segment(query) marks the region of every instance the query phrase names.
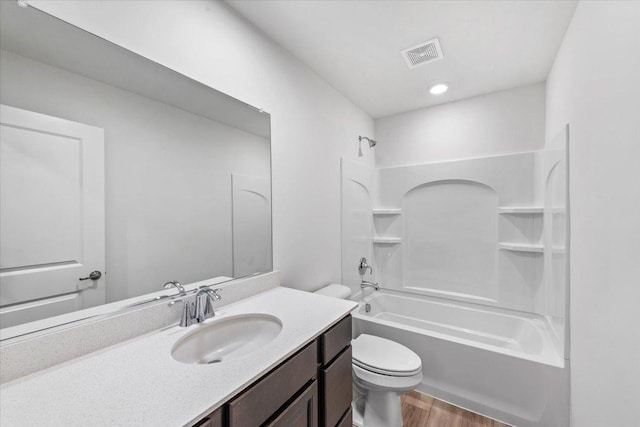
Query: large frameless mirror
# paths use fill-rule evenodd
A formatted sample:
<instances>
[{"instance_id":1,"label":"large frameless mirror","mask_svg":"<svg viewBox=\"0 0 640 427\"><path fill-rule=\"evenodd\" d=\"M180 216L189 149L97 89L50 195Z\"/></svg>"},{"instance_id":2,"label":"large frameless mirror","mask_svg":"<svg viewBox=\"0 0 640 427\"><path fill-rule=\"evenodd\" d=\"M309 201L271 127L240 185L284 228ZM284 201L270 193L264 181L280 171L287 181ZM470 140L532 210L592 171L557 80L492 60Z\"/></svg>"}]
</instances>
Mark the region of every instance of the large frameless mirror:
<instances>
[{"instance_id":1,"label":"large frameless mirror","mask_svg":"<svg viewBox=\"0 0 640 427\"><path fill-rule=\"evenodd\" d=\"M212 284L272 269L271 228L270 115L176 72L31 7L21 8L14 2L1 2L0 67L1 140L0 189L0 321L4 338L56 324L53 316L67 321L123 307L148 301L177 293L177 289L162 289L165 282L180 281L183 285Z\"/></svg>"}]
</instances>

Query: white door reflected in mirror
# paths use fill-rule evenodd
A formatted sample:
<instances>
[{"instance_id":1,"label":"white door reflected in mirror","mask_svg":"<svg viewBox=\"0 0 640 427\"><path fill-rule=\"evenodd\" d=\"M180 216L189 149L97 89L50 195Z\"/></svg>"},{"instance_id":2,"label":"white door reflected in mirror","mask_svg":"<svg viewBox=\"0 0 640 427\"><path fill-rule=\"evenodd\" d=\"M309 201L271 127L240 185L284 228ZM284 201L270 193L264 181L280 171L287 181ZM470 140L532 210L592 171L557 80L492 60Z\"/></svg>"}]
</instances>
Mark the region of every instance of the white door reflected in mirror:
<instances>
[{"instance_id":1,"label":"white door reflected in mirror","mask_svg":"<svg viewBox=\"0 0 640 427\"><path fill-rule=\"evenodd\" d=\"M105 277L95 274L87 280L80 280L94 271L104 272L105 261L104 162L104 129L3 105L0 111L0 160L0 279L2 290L0 297L0 322L4 328L106 303L105 302Z\"/></svg>"}]
</instances>

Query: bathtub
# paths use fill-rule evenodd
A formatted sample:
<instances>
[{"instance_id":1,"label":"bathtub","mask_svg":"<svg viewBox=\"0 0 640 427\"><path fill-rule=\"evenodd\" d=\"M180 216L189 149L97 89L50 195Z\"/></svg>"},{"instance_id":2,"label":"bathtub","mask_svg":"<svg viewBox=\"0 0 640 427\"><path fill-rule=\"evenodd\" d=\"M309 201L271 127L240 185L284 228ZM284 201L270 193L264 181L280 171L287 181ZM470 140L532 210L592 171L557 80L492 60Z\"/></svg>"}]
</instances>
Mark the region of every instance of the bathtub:
<instances>
[{"instance_id":1,"label":"bathtub","mask_svg":"<svg viewBox=\"0 0 640 427\"><path fill-rule=\"evenodd\" d=\"M562 352L561 337L556 336L553 325L544 317L532 314L385 290L380 290L366 297L353 313L354 337L364 333L391 339L408 347L417 353L423 361L423 381L417 389L422 392L467 409L515 426L526 427L564 427L569 425L568 372Z\"/></svg>"}]
</instances>

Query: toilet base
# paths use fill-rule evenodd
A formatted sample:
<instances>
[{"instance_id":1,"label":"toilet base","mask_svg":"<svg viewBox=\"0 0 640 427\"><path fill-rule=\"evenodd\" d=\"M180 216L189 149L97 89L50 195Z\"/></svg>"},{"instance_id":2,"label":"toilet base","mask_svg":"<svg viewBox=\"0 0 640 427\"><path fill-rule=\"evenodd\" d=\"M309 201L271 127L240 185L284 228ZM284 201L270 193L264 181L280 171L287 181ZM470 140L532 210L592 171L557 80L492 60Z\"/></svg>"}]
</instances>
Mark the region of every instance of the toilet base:
<instances>
[{"instance_id":1,"label":"toilet base","mask_svg":"<svg viewBox=\"0 0 640 427\"><path fill-rule=\"evenodd\" d=\"M353 426L358 427L363 427L364 417L363 418L364 410L364 402L365 400L362 396L361 398L352 402L352 422Z\"/></svg>"},{"instance_id":2,"label":"toilet base","mask_svg":"<svg viewBox=\"0 0 640 427\"><path fill-rule=\"evenodd\" d=\"M353 424L358 427L403 427L400 396L404 393L389 391L382 391L370 390L366 396L362 396L353 402L352 406L353 410Z\"/></svg>"}]
</instances>

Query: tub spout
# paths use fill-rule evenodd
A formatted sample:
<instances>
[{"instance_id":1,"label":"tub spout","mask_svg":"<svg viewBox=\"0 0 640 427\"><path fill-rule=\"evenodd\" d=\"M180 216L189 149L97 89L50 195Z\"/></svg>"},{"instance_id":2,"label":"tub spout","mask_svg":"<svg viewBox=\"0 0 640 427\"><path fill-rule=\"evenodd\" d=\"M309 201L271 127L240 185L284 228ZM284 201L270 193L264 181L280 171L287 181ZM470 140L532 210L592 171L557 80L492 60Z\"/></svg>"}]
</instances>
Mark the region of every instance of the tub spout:
<instances>
[{"instance_id":1,"label":"tub spout","mask_svg":"<svg viewBox=\"0 0 640 427\"><path fill-rule=\"evenodd\" d=\"M366 281L363 280L360 285L361 288L364 289L367 287L373 288L373 289L377 291L380 290L380 285L379 287L378 283L374 283Z\"/></svg>"}]
</instances>

